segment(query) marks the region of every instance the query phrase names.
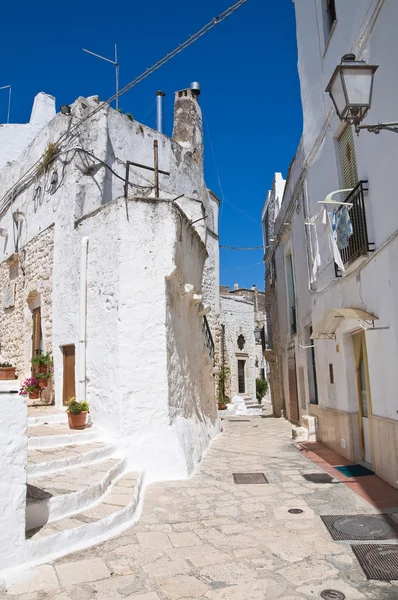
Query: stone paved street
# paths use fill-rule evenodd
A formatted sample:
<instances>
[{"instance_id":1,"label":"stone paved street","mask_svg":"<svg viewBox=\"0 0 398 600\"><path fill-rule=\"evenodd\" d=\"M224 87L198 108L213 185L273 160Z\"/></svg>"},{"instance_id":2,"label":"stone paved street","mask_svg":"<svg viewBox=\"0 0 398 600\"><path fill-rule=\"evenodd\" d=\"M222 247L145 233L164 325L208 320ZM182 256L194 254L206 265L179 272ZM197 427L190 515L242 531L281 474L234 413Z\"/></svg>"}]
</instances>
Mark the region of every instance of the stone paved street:
<instances>
[{"instance_id":1,"label":"stone paved street","mask_svg":"<svg viewBox=\"0 0 398 600\"><path fill-rule=\"evenodd\" d=\"M309 483L302 475L320 471L291 444L291 424L279 419L254 417L244 422L223 422L224 433L218 437L205 457L198 473L189 480L156 484L146 488L144 508L140 521L120 537L37 568L33 580L11 584L1 598L24 600L189 600L200 598L211 600L299 600L319 598L322 590L329 588L342 592L347 600L370 598L377 600L392 600L398 598L398 583L367 582L347 542L334 542L318 517L322 514L378 512L342 483ZM231 474L235 472L265 472L270 485L236 485ZM287 511L296 507L303 510L303 514L292 514Z\"/></svg>"}]
</instances>

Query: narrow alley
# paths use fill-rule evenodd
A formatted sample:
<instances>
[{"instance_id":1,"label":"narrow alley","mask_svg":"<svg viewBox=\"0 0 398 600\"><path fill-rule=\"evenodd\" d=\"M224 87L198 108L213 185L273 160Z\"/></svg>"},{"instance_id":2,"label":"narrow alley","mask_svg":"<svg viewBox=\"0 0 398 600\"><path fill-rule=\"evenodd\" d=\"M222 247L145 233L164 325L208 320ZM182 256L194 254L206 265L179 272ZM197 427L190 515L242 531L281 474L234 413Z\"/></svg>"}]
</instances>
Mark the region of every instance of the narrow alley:
<instances>
[{"instance_id":1,"label":"narrow alley","mask_svg":"<svg viewBox=\"0 0 398 600\"><path fill-rule=\"evenodd\" d=\"M301 600L315 598L392 600L398 598L398 583L367 581L347 541L333 541L319 515L367 514L381 512L339 480L333 478L329 484L324 471L306 457L291 441L291 426L287 421L268 417L245 417L223 421L223 433L214 441L196 474L188 480L153 484L146 488L141 519L123 534L102 544L64 557L52 563L36 567L34 578L10 583L7 591L0 596L2 600L192 600L198 598L213 600ZM268 485L235 484L233 473L265 473ZM310 482L308 475L318 474L318 483ZM319 595L325 590L332 590L332 595Z\"/></svg>"}]
</instances>

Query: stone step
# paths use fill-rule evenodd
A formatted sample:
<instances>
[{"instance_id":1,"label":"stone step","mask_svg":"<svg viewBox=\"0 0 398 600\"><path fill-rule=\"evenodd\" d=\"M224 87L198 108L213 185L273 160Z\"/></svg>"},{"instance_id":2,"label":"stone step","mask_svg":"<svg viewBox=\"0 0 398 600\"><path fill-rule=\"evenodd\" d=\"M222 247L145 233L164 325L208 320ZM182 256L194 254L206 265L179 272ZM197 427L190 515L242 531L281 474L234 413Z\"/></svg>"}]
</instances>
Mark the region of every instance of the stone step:
<instances>
[{"instance_id":1,"label":"stone step","mask_svg":"<svg viewBox=\"0 0 398 600\"><path fill-rule=\"evenodd\" d=\"M53 406L28 406L28 426L33 426L45 424L63 423L67 423L67 417L66 408L58 409Z\"/></svg>"},{"instance_id":2,"label":"stone step","mask_svg":"<svg viewBox=\"0 0 398 600\"><path fill-rule=\"evenodd\" d=\"M104 440L105 436L104 432L94 426L88 426L83 430L71 430L67 423L51 423L29 426L28 429L28 445L29 449L46 448L52 448L80 444L86 444L91 442Z\"/></svg>"},{"instance_id":3,"label":"stone step","mask_svg":"<svg viewBox=\"0 0 398 600\"><path fill-rule=\"evenodd\" d=\"M27 470L28 476L37 476L61 471L69 468L73 466L80 466L89 465L95 461L110 457L116 450L116 446L100 442L96 442L88 444L63 446L55 448L47 448L29 449L28 454L28 468Z\"/></svg>"},{"instance_id":4,"label":"stone step","mask_svg":"<svg viewBox=\"0 0 398 600\"><path fill-rule=\"evenodd\" d=\"M38 476L28 476L26 519L26 528L31 529L76 513L86 509L97 503L110 487L125 470L125 460L105 459L83 467L75 467L55 473Z\"/></svg>"},{"instance_id":5,"label":"stone step","mask_svg":"<svg viewBox=\"0 0 398 600\"><path fill-rule=\"evenodd\" d=\"M112 536L119 535L133 524L142 486L143 478L143 473L126 473L115 484L107 495L102 498L100 503L95 506L81 511L73 515L37 528L27 531L27 542L24 548L24 562L29 562L35 564L50 561L78 550L84 549L102 542Z\"/></svg>"},{"instance_id":6,"label":"stone step","mask_svg":"<svg viewBox=\"0 0 398 600\"><path fill-rule=\"evenodd\" d=\"M16 379L12 380L0 380L0 392L18 391L19 392L21 385L20 381Z\"/></svg>"}]
</instances>

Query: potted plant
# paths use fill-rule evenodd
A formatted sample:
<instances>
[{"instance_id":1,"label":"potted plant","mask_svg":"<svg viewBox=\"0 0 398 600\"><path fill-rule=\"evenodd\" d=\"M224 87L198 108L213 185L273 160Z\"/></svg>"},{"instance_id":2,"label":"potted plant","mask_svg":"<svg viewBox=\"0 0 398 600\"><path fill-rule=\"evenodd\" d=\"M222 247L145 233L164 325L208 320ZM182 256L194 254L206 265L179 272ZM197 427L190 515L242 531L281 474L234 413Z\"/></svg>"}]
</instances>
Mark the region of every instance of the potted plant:
<instances>
[{"instance_id":1,"label":"potted plant","mask_svg":"<svg viewBox=\"0 0 398 600\"><path fill-rule=\"evenodd\" d=\"M258 378L256 378L256 397L259 404L261 404L261 402L268 390L268 384L267 380Z\"/></svg>"},{"instance_id":2,"label":"potted plant","mask_svg":"<svg viewBox=\"0 0 398 600\"><path fill-rule=\"evenodd\" d=\"M40 388L41 389L45 389L43 388L47 387L49 380L51 376L51 372L46 372L48 373L38 373L36 376L37 381Z\"/></svg>"},{"instance_id":3,"label":"potted plant","mask_svg":"<svg viewBox=\"0 0 398 600\"><path fill-rule=\"evenodd\" d=\"M227 408L227 404L230 403L230 399L225 393L225 384L228 378L229 372L229 368L225 366L220 369L218 376L218 410L224 410Z\"/></svg>"},{"instance_id":4,"label":"potted plant","mask_svg":"<svg viewBox=\"0 0 398 600\"><path fill-rule=\"evenodd\" d=\"M19 393L24 396L29 395L30 400L31 399L37 399L39 398L40 388L38 382L38 380L34 377L30 378L27 378L22 385Z\"/></svg>"},{"instance_id":5,"label":"potted plant","mask_svg":"<svg viewBox=\"0 0 398 600\"><path fill-rule=\"evenodd\" d=\"M75 397L71 397L69 401L67 412L68 414L68 421L70 429L84 429L86 424L86 420L87 414L89 410L89 404L85 401L77 402Z\"/></svg>"},{"instance_id":6,"label":"potted plant","mask_svg":"<svg viewBox=\"0 0 398 600\"><path fill-rule=\"evenodd\" d=\"M11 364L7 362L2 362L4 363L0 363L0 380L13 380L17 377L15 373L16 369Z\"/></svg>"},{"instance_id":7,"label":"potted plant","mask_svg":"<svg viewBox=\"0 0 398 600\"><path fill-rule=\"evenodd\" d=\"M31 361L32 365L38 373L46 373L50 371L53 363L53 361L51 356L48 352L44 354L38 354L34 357L33 357Z\"/></svg>"}]
</instances>

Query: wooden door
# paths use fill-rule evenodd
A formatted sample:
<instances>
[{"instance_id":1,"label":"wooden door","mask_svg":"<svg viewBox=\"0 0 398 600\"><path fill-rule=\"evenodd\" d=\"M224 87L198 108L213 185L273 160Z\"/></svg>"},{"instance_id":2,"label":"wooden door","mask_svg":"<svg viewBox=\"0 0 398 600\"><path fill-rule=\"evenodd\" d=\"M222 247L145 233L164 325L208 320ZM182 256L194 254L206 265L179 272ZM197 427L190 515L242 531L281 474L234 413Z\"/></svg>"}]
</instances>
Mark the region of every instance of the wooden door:
<instances>
[{"instance_id":1,"label":"wooden door","mask_svg":"<svg viewBox=\"0 0 398 600\"><path fill-rule=\"evenodd\" d=\"M288 372L289 394L290 422L298 424L299 420L298 392L297 387L296 363L295 359L295 353L288 354Z\"/></svg>"},{"instance_id":2,"label":"wooden door","mask_svg":"<svg viewBox=\"0 0 398 600\"><path fill-rule=\"evenodd\" d=\"M42 353L42 339L41 316L41 311L40 306L32 311L32 358ZM38 371L32 366L32 376Z\"/></svg>"},{"instance_id":3,"label":"wooden door","mask_svg":"<svg viewBox=\"0 0 398 600\"><path fill-rule=\"evenodd\" d=\"M363 460L372 465L372 442L371 419L371 404L369 375L365 334L362 332L353 336L354 352L355 356L358 394L359 418Z\"/></svg>"},{"instance_id":4,"label":"wooden door","mask_svg":"<svg viewBox=\"0 0 398 600\"><path fill-rule=\"evenodd\" d=\"M70 398L76 396L75 387L75 345L63 346L63 404L66 405L68 404Z\"/></svg>"}]
</instances>

